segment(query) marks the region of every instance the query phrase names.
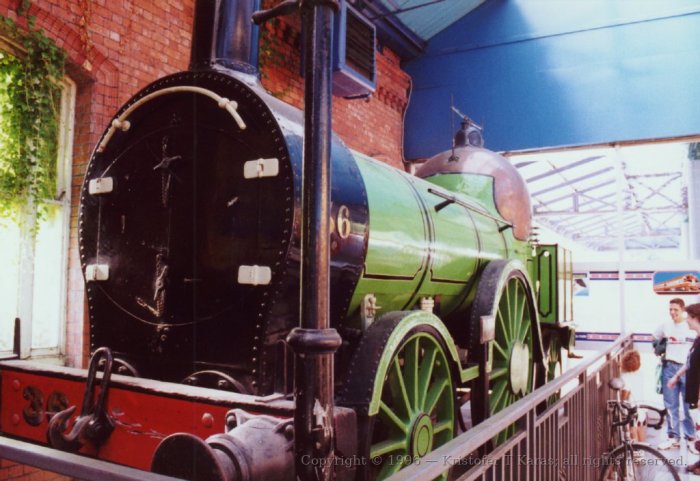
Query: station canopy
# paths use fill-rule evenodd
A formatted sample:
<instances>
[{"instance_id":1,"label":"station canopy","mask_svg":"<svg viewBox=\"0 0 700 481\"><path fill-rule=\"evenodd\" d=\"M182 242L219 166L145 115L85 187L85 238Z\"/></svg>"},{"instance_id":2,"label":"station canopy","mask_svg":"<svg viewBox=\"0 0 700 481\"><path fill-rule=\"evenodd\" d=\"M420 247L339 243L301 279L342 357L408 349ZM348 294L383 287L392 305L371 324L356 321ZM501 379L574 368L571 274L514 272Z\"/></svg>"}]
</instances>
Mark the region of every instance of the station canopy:
<instances>
[{"instance_id":1,"label":"station canopy","mask_svg":"<svg viewBox=\"0 0 700 481\"><path fill-rule=\"evenodd\" d=\"M531 195L535 223L549 229L593 251L628 251L653 250L652 258L665 258L682 257L687 251L687 229L688 207L686 182L688 161L688 143L655 143L651 144L592 148L519 154L506 154L526 181Z\"/></svg>"},{"instance_id":2,"label":"station canopy","mask_svg":"<svg viewBox=\"0 0 700 481\"><path fill-rule=\"evenodd\" d=\"M395 16L405 26L425 42L436 35L486 1L484 0L360 0L359 3L372 1L383 6L391 16Z\"/></svg>"}]
</instances>

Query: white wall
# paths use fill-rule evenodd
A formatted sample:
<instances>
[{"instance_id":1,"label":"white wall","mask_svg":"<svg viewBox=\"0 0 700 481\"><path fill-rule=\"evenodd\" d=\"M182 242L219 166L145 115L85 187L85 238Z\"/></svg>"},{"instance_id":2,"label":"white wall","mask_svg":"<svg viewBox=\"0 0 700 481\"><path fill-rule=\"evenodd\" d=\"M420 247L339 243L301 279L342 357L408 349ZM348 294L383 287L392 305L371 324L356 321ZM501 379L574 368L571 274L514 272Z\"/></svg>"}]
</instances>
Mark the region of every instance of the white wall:
<instances>
[{"instance_id":1,"label":"white wall","mask_svg":"<svg viewBox=\"0 0 700 481\"><path fill-rule=\"evenodd\" d=\"M688 304L700 302L700 295L659 295L653 292L653 280L624 280L624 298L620 294L620 282L616 280L591 280L590 272L606 272L617 271L617 265L612 263L574 263L574 273L589 273L588 281L589 293L588 297L574 296L573 305L577 332L619 333L623 331L641 334L651 334L659 323L669 318L668 303L673 297L680 297ZM641 263L627 263L624 268L628 273L639 272L700 270L700 261L687 262ZM624 311L624 322L620 321ZM620 307L624 299L624 308Z\"/></svg>"}]
</instances>

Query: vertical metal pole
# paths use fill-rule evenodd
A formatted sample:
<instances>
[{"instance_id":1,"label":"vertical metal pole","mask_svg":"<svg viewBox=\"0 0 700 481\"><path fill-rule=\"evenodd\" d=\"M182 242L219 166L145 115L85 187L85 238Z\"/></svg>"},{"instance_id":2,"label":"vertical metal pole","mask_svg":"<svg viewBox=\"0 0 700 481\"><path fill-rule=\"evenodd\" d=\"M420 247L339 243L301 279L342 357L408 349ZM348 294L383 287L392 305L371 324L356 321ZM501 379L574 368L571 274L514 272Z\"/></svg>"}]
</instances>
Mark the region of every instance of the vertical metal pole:
<instances>
[{"instance_id":1,"label":"vertical metal pole","mask_svg":"<svg viewBox=\"0 0 700 481\"><path fill-rule=\"evenodd\" d=\"M625 192L627 184L623 162L623 157L620 147L617 143L614 148L614 160L616 172L617 186L616 204L617 208L618 230L617 234L618 242L618 272L620 329L620 333L627 334L628 328L626 321L625 294L625 280L626 275L625 268L625 252L626 248L625 231L625 217L624 213L625 201Z\"/></svg>"},{"instance_id":2,"label":"vertical metal pole","mask_svg":"<svg viewBox=\"0 0 700 481\"><path fill-rule=\"evenodd\" d=\"M687 198L688 234L687 242L688 250L687 258L694 260L700 259L700 147L697 143L693 143L689 149L686 174L688 194Z\"/></svg>"},{"instance_id":3,"label":"vertical metal pole","mask_svg":"<svg viewBox=\"0 0 700 481\"><path fill-rule=\"evenodd\" d=\"M342 341L335 329L330 328L329 316L330 260L329 238L330 206L331 96L331 47L335 2L320 0L301 0L301 6L304 37L304 135L303 148L301 280L301 326L290 333L288 340L295 353L295 396L296 406L294 419L296 466L298 477L304 481L330 480L333 472L333 356Z\"/></svg>"}]
</instances>

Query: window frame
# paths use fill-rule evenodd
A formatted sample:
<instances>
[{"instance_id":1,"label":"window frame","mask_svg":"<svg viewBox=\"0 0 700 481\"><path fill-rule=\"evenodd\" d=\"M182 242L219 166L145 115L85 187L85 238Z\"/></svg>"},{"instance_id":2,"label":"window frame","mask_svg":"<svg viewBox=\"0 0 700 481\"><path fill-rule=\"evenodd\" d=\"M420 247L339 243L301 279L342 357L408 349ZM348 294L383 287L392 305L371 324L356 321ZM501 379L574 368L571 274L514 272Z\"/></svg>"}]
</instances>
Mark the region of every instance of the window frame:
<instances>
[{"instance_id":1,"label":"window frame","mask_svg":"<svg viewBox=\"0 0 700 481\"><path fill-rule=\"evenodd\" d=\"M68 299L68 280L70 235L72 203L71 195L72 185L72 167L76 100L77 88L75 82L65 75L61 82L61 94L59 116L56 187L53 198L41 201L47 204L60 207L61 211L60 275L58 288L59 300L57 307L58 337L57 346L38 348L32 347L34 320L34 306L35 296L34 287L36 256L36 235L32 232L36 217L37 207L31 203L22 214L24 221L20 227L20 256L17 277L17 303L16 316L19 320L19 353L11 351L0 351L0 359L19 356L20 359L38 358L59 363L66 357L66 334ZM12 42L5 38L0 37L0 49L12 55L22 56L21 50Z\"/></svg>"}]
</instances>

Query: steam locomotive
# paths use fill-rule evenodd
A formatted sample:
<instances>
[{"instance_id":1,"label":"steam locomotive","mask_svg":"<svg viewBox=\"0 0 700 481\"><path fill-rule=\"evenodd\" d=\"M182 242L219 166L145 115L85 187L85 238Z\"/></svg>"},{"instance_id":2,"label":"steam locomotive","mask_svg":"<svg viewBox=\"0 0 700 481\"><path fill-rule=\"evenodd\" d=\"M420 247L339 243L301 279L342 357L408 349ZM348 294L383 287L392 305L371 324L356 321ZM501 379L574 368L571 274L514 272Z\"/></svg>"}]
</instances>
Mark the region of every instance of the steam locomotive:
<instances>
[{"instance_id":1,"label":"steam locomotive","mask_svg":"<svg viewBox=\"0 0 700 481\"><path fill-rule=\"evenodd\" d=\"M90 160L80 198L79 231L81 264L85 274L92 358L89 372L17 361L0 364L2 380L2 431L8 435L44 443L46 436L54 447L189 479L293 479L293 404L292 355L286 336L299 322L302 113L266 93L245 63L210 55L196 56L203 42L195 37L191 70L161 78L135 95L115 116ZM465 120L452 150L436 154L411 175L347 148L337 136L332 139L330 314L343 340L335 358L336 427L344 429L335 449L339 456L371 460L338 472L339 479L384 480L415 457L420 457L551 379L570 338L570 262L561 248L533 243L529 197L524 180L506 159L483 148L470 123ZM197 2L197 15L211 17L207 3ZM215 26L205 30L213 36L230 30ZM82 415L73 421L79 399L83 399ZM93 387L100 382L100 398L93 403ZM464 417L463 403L470 403L471 420Z\"/></svg>"}]
</instances>

